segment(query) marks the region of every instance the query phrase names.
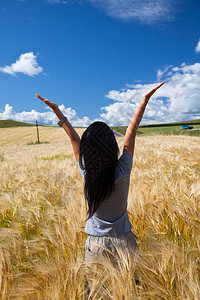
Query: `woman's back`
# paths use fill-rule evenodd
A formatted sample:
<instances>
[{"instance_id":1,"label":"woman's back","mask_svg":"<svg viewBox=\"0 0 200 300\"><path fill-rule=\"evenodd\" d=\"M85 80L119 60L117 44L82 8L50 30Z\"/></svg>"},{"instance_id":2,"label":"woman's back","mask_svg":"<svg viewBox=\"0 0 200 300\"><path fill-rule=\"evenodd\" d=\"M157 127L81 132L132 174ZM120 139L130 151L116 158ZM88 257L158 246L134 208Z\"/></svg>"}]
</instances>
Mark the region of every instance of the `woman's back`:
<instances>
[{"instance_id":1,"label":"woman's back","mask_svg":"<svg viewBox=\"0 0 200 300\"><path fill-rule=\"evenodd\" d=\"M132 156L128 152L124 152L120 157L116 168L115 177L115 182L114 189L111 195L105 200L104 200L91 218L87 220L85 230L87 234L98 236L102 236L104 235L111 236L123 234L131 230L132 226L128 218L127 211L127 201L130 179L130 175L132 167L133 161ZM79 165L80 174L84 177L84 172Z\"/></svg>"}]
</instances>

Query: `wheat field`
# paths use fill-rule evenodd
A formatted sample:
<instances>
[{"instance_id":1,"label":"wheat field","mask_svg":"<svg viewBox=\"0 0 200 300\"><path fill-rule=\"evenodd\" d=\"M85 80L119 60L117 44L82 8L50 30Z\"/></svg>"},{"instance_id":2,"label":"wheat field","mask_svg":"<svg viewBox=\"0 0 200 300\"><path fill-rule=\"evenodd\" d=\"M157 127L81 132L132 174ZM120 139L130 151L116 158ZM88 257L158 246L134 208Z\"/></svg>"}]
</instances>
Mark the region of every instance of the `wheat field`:
<instances>
[{"instance_id":1,"label":"wheat field","mask_svg":"<svg viewBox=\"0 0 200 300\"><path fill-rule=\"evenodd\" d=\"M84 231L86 210L83 193L83 180L79 172L69 139L61 128L40 128L41 141L46 141L46 144L28 144L36 139L34 128L13 128L1 129L0 134L0 271L0 299L50 299L54 300L67 299L86 299L85 292L85 277L91 278L92 282L90 299L114 299L118 300L147 299L200 299L200 141L199 137L177 136L159 136L137 137L129 190L128 203L128 212L140 249L140 254L137 261L132 256L128 259L122 258L117 269L108 261L95 264L91 270L84 268L84 246L86 238ZM124 137L117 137L119 147L122 154ZM78 129L79 135L83 133L84 129ZM135 275L139 281L139 285L134 281Z\"/></svg>"}]
</instances>

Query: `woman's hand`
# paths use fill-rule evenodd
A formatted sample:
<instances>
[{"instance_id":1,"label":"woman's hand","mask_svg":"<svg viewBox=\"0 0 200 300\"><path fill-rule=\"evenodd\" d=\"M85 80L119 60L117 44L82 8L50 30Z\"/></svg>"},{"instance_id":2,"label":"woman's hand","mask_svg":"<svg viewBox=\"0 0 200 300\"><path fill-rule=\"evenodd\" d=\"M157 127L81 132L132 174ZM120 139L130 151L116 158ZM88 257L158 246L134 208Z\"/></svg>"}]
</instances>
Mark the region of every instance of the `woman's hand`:
<instances>
[{"instance_id":1,"label":"woman's hand","mask_svg":"<svg viewBox=\"0 0 200 300\"><path fill-rule=\"evenodd\" d=\"M77 132L76 131L69 122L68 120L64 122L62 127L65 130L69 137L71 141L74 152L77 161L77 163L79 159L80 143L80 138ZM52 109L60 121L61 120L65 117L64 116L63 113L62 113L57 104L54 103L42 97L36 93L35 95Z\"/></svg>"},{"instance_id":2,"label":"woman's hand","mask_svg":"<svg viewBox=\"0 0 200 300\"><path fill-rule=\"evenodd\" d=\"M123 152L127 152L132 156L133 156L134 150L135 141L136 133L138 127L142 119L145 109L150 98L156 91L158 89L166 82L164 81L152 89L151 89L144 95L143 99L133 117L126 131L125 139L124 144Z\"/></svg>"},{"instance_id":3,"label":"woman's hand","mask_svg":"<svg viewBox=\"0 0 200 300\"><path fill-rule=\"evenodd\" d=\"M155 93L156 90L160 88L163 84L165 84L166 81L164 81L155 87L149 90L144 96L145 99L148 100L149 100L151 96Z\"/></svg>"},{"instance_id":4,"label":"woman's hand","mask_svg":"<svg viewBox=\"0 0 200 300\"><path fill-rule=\"evenodd\" d=\"M35 96L36 94L37 98L39 98L41 100L51 108L54 110L58 108L58 105L50 101L49 100L42 97L36 93Z\"/></svg>"}]
</instances>

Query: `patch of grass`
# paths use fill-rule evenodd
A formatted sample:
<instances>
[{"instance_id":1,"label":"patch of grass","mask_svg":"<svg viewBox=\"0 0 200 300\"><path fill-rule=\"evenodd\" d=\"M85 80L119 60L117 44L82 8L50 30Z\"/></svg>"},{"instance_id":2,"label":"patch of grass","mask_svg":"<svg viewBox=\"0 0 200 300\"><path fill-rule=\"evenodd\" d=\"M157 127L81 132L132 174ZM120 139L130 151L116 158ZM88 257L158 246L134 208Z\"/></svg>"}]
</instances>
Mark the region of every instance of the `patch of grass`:
<instances>
[{"instance_id":1,"label":"patch of grass","mask_svg":"<svg viewBox=\"0 0 200 300\"><path fill-rule=\"evenodd\" d=\"M188 130L186 129L182 130L180 125L170 125L164 124L162 125L147 125L139 126L137 133L138 137L140 135L181 135L196 136L200 136L200 130ZM122 134L125 135L127 128L127 126L123 126L119 127L113 127L111 128ZM200 129L200 127L197 125L193 125L194 129Z\"/></svg>"},{"instance_id":2,"label":"patch of grass","mask_svg":"<svg viewBox=\"0 0 200 300\"><path fill-rule=\"evenodd\" d=\"M175 130L170 133L176 135L180 135L195 136L200 136L200 130L189 130L186 129L182 130Z\"/></svg>"},{"instance_id":3,"label":"patch of grass","mask_svg":"<svg viewBox=\"0 0 200 300\"><path fill-rule=\"evenodd\" d=\"M156 127L139 127L139 132L137 132L138 135L142 134L149 135L166 134L174 134L172 133L176 130L177 132L180 128L180 126L172 126L174 127L170 126L158 126Z\"/></svg>"},{"instance_id":4,"label":"patch of grass","mask_svg":"<svg viewBox=\"0 0 200 300\"><path fill-rule=\"evenodd\" d=\"M37 142L30 141L32 142L28 142L27 145L31 145L44 144L49 144L49 142L47 141L40 142L36 141Z\"/></svg>"},{"instance_id":5,"label":"patch of grass","mask_svg":"<svg viewBox=\"0 0 200 300\"><path fill-rule=\"evenodd\" d=\"M9 228L11 227L12 222L15 218L15 213L13 209L8 209L6 210L1 213L0 214L0 227Z\"/></svg>"},{"instance_id":6,"label":"patch of grass","mask_svg":"<svg viewBox=\"0 0 200 300\"><path fill-rule=\"evenodd\" d=\"M24 127L24 126L26 127L35 126L35 124L31 124L23 122L20 122L12 120L0 120L0 128L15 127Z\"/></svg>"},{"instance_id":7,"label":"patch of grass","mask_svg":"<svg viewBox=\"0 0 200 300\"><path fill-rule=\"evenodd\" d=\"M3 162L4 160L4 153L1 153L0 156L0 162Z\"/></svg>"},{"instance_id":8,"label":"patch of grass","mask_svg":"<svg viewBox=\"0 0 200 300\"><path fill-rule=\"evenodd\" d=\"M49 161L56 159L61 160L63 160L67 158L72 157L72 155L58 154L59 155L54 155L46 157L40 157L39 159L45 160L46 162L46 160Z\"/></svg>"},{"instance_id":9,"label":"patch of grass","mask_svg":"<svg viewBox=\"0 0 200 300\"><path fill-rule=\"evenodd\" d=\"M40 228L38 224L26 223L27 222L22 222L20 223L20 227L19 231L22 237L26 238L27 240L31 240L32 238L36 236L40 236L41 235Z\"/></svg>"},{"instance_id":10,"label":"patch of grass","mask_svg":"<svg viewBox=\"0 0 200 300\"><path fill-rule=\"evenodd\" d=\"M187 130L189 129L182 130L181 127L183 124L192 125L194 129L200 129L200 120L195 120L191 121L179 122L171 123L157 124L147 125L143 125L139 126L137 133L138 135L142 134L149 135L161 134L162 135L185 135L196 136L200 136L200 130Z\"/></svg>"},{"instance_id":11,"label":"patch of grass","mask_svg":"<svg viewBox=\"0 0 200 300\"><path fill-rule=\"evenodd\" d=\"M111 127L111 129L116 131L124 135L125 135L127 127L128 126L119 126L115 127Z\"/></svg>"}]
</instances>

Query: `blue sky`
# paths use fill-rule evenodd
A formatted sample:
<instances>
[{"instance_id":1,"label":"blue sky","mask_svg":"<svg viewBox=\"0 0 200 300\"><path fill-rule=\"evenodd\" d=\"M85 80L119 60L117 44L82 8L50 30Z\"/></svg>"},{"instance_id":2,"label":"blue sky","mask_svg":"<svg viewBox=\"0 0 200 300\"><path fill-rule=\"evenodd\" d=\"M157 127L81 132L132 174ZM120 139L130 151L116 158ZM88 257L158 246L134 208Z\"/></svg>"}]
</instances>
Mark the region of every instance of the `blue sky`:
<instances>
[{"instance_id":1,"label":"blue sky","mask_svg":"<svg viewBox=\"0 0 200 300\"><path fill-rule=\"evenodd\" d=\"M10 119L33 122L36 118L41 123L52 125L58 123L55 115L41 102L34 96L36 92L58 104L73 126L87 126L97 119L103 121L110 125L128 125L141 100L143 94L154 85L163 80L167 81L165 86L160 89L150 101L143 119L143 124L158 123L189 120L200 118L200 2L196 0L142 0L24 0L0 0L0 81L1 85L0 108L0 119Z\"/></svg>"}]
</instances>

